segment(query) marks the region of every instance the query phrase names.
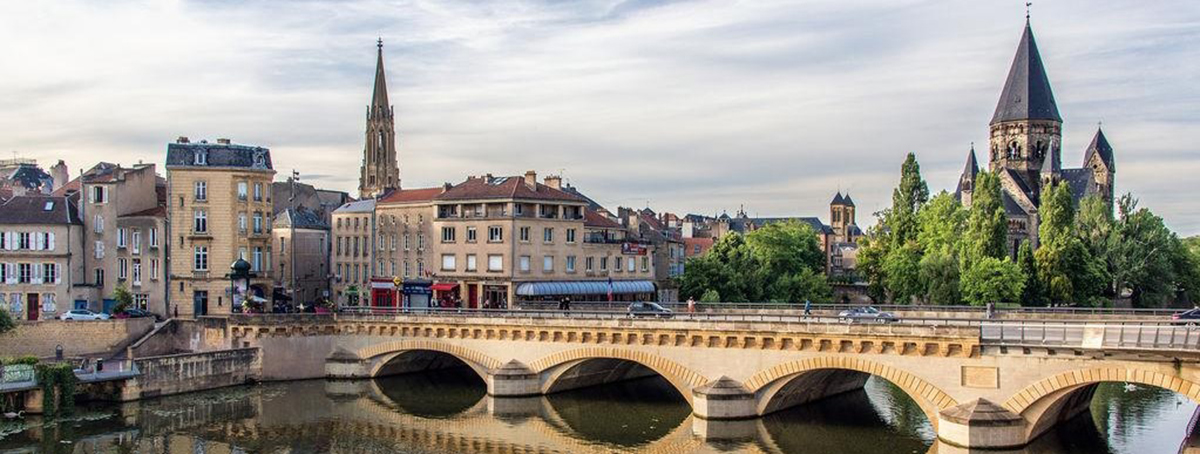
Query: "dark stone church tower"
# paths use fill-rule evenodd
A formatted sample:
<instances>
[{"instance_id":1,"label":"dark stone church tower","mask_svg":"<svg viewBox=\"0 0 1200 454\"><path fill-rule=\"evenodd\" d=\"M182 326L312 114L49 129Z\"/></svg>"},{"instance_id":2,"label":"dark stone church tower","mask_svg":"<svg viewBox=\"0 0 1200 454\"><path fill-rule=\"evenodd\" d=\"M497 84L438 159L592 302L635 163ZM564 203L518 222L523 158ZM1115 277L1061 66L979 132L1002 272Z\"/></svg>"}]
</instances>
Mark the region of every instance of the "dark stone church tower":
<instances>
[{"instance_id":1,"label":"dark stone church tower","mask_svg":"<svg viewBox=\"0 0 1200 454\"><path fill-rule=\"evenodd\" d=\"M372 100L367 112L367 120L365 144L361 168L359 188L359 197L363 199L372 198L382 195L388 190L401 187L395 143L394 111L388 100L382 52L382 39L377 44L378 49L377 62Z\"/></svg>"}]
</instances>

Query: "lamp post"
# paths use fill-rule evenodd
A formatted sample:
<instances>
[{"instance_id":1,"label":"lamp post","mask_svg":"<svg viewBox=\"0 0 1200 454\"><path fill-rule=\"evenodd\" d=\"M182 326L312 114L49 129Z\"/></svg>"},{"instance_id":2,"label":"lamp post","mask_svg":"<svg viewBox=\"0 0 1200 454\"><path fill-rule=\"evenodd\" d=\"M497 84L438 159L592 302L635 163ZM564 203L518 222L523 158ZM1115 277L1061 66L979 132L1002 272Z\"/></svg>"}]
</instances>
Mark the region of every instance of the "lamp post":
<instances>
[{"instance_id":1,"label":"lamp post","mask_svg":"<svg viewBox=\"0 0 1200 454\"><path fill-rule=\"evenodd\" d=\"M252 265L241 257L230 266L231 272L227 276L230 280L230 297L232 303L231 310L239 304L243 302L249 291L249 282L251 278L257 277L256 274L251 272ZM240 292L242 300L237 299Z\"/></svg>"}]
</instances>

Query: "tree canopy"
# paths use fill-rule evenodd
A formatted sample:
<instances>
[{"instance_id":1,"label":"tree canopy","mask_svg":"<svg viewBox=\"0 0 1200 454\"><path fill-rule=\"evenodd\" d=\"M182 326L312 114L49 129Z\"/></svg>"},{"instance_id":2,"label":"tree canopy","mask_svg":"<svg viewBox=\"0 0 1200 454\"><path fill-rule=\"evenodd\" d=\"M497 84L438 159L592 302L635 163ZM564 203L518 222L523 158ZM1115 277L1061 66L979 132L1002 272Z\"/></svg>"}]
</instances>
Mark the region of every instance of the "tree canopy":
<instances>
[{"instance_id":1,"label":"tree canopy","mask_svg":"<svg viewBox=\"0 0 1200 454\"><path fill-rule=\"evenodd\" d=\"M695 298L704 301L715 298L728 302L764 301L799 302L806 300L825 302L831 300L832 294L824 274L826 258L815 231L807 224L796 221L786 221L767 225L744 235L733 233L723 235L705 255L688 259L680 285L681 296Z\"/></svg>"}]
</instances>

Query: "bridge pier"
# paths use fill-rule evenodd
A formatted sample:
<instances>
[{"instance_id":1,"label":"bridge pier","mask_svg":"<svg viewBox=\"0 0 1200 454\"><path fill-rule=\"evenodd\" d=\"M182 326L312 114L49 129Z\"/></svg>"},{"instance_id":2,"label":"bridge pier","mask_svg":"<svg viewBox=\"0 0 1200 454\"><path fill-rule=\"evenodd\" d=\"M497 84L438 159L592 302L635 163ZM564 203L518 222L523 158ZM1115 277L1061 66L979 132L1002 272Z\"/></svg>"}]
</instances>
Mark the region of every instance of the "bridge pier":
<instances>
[{"instance_id":1,"label":"bridge pier","mask_svg":"<svg viewBox=\"0 0 1200 454\"><path fill-rule=\"evenodd\" d=\"M1001 449L1021 447L1029 442L1026 436L1026 419L986 399L981 398L943 410L939 413L937 433L939 440L958 447L976 449Z\"/></svg>"},{"instance_id":2,"label":"bridge pier","mask_svg":"<svg viewBox=\"0 0 1200 454\"><path fill-rule=\"evenodd\" d=\"M750 419L758 417L756 409L756 397L754 393L748 391L742 384L723 376L692 391L693 414L700 419L717 420L729 420Z\"/></svg>"},{"instance_id":3,"label":"bridge pier","mask_svg":"<svg viewBox=\"0 0 1200 454\"><path fill-rule=\"evenodd\" d=\"M487 395L495 397L527 397L538 396L542 394L541 389L539 375L518 361L514 360L505 364L498 369L489 371L485 375L485 382L487 386Z\"/></svg>"}]
</instances>

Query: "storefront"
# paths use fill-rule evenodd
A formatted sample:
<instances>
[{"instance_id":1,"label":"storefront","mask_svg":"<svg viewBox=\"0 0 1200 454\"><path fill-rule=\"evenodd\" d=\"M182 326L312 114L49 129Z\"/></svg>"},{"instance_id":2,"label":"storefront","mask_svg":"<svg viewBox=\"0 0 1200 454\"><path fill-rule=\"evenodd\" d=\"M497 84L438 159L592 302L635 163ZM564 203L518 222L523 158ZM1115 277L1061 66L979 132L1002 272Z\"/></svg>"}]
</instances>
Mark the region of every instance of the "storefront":
<instances>
[{"instance_id":1,"label":"storefront","mask_svg":"<svg viewBox=\"0 0 1200 454\"><path fill-rule=\"evenodd\" d=\"M452 282L439 282L433 284L431 288L433 292L434 300L434 306L446 308L456 307L456 302L460 300L459 284Z\"/></svg>"},{"instance_id":2,"label":"storefront","mask_svg":"<svg viewBox=\"0 0 1200 454\"><path fill-rule=\"evenodd\" d=\"M433 292L432 287L432 282L428 280L416 279L411 280L404 280L402 286L405 307L416 308L425 308L430 307L431 300Z\"/></svg>"},{"instance_id":3,"label":"storefront","mask_svg":"<svg viewBox=\"0 0 1200 454\"><path fill-rule=\"evenodd\" d=\"M509 307L508 296L508 285L497 285L484 283L482 287L483 300L479 307L486 309L503 309Z\"/></svg>"}]
</instances>

